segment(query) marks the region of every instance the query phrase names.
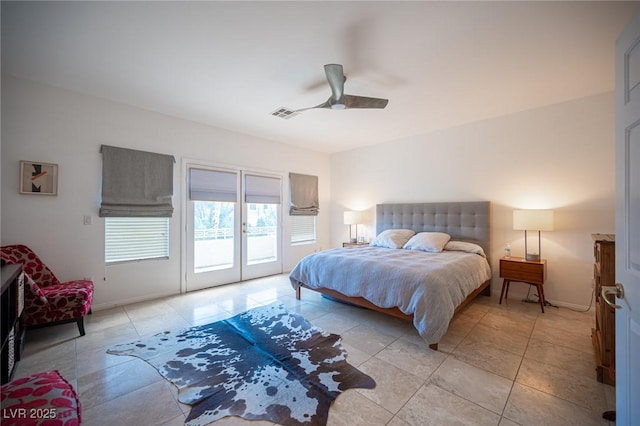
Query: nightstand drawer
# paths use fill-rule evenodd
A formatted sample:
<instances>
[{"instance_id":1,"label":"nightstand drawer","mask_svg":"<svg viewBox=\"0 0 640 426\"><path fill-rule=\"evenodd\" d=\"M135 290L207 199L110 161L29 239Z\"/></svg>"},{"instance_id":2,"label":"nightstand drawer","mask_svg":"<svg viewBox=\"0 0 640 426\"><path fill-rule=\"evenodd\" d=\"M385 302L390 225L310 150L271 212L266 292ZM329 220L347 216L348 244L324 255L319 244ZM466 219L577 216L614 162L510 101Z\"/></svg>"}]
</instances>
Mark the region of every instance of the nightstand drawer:
<instances>
[{"instance_id":1,"label":"nightstand drawer","mask_svg":"<svg viewBox=\"0 0 640 426\"><path fill-rule=\"evenodd\" d=\"M513 281L529 282L536 283L544 283L545 267L545 262L526 262L518 260L500 259L500 277Z\"/></svg>"},{"instance_id":2,"label":"nightstand drawer","mask_svg":"<svg viewBox=\"0 0 640 426\"><path fill-rule=\"evenodd\" d=\"M368 246L369 244L370 243L364 242L353 242L355 243L349 242L343 242L342 245L344 247L357 247Z\"/></svg>"}]
</instances>

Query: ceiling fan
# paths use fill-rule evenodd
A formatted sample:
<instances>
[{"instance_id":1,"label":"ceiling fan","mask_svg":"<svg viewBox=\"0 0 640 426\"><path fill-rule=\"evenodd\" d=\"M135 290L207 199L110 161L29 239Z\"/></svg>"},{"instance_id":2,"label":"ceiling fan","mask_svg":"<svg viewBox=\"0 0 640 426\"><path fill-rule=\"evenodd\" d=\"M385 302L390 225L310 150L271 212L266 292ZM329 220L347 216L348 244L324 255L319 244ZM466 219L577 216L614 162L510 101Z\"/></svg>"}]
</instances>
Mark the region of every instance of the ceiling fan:
<instances>
[{"instance_id":1,"label":"ceiling fan","mask_svg":"<svg viewBox=\"0 0 640 426\"><path fill-rule=\"evenodd\" d=\"M282 108L271 114L286 118L290 118L300 112L311 109L322 108L337 110L356 108L365 109L382 109L386 107L388 103L388 99L374 98L344 94L344 84L346 81L343 71L343 66L339 64L326 64L324 67L326 76L331 89L332 95L323 103L312 107L295 110L293 111Z\"/></svg>"}]
</instances>

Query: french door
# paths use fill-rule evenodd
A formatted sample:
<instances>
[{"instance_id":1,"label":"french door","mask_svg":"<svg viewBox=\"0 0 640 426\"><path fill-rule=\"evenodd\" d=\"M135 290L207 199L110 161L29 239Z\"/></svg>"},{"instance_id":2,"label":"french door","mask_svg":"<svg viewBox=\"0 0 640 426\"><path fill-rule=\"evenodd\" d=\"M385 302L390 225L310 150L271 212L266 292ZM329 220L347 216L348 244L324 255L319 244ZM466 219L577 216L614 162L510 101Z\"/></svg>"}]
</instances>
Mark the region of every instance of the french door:
<instances>
[{"instance_id":1,"label":"french door","mask_svg":"<svg viewBox=\"0 0 640 426\"><path fill-rule=\"evenodd\" d=\"M190 291L275 274L282 273L281 244L281 176L248 171L205 166L197 164L187 164L186 241L186 290Z\"/></svg>"}]
</instances>

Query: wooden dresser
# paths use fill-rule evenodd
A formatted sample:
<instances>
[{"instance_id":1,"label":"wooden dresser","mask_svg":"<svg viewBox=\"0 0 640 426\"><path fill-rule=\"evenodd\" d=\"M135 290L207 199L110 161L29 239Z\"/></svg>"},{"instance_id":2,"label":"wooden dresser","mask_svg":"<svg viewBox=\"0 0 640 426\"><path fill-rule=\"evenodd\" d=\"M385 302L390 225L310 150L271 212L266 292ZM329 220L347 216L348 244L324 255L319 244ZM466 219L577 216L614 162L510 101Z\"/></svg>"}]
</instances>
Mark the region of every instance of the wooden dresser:
<instances>
[{"instance_id":1,"label":"wooden dresser","mask_svg":"<svg viewBox=\"0 0 640 426\"><path fill-rule=\"evenodd\" d=\"M602 298L601 293L602 286L615 286L615 236L611 234L592 234L594 245L594 257L595 313L596 317L595 326L592 330L592 339L595 352L597 380L615 386L615 309L606 304ZM609 301L615 304L615 295L609 295Z\"/></svg>"}]
</instances>

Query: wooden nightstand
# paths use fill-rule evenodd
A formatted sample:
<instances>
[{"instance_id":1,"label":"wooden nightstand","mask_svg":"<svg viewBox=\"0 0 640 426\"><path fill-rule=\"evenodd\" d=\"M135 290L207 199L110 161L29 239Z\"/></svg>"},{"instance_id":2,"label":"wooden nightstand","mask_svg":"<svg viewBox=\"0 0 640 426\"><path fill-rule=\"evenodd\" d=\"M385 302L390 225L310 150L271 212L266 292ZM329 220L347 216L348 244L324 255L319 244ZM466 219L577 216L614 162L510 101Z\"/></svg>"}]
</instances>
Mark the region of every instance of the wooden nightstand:
<instances>
[{"instance_id":1,"label":"wooden nightstand","mask_svg":"<svg viewBox=\"0 0 640 426\"><path fill-rule=\"evenodd\" d=\"M504 257L500 259L500 277L504 279L499 303L502 303L503 295L506 301L508 296L509 286L512 281L525 283L531 285L536 286L538 292L540 305L543 313L545 302L543 285L546 277L546 260L534 261L530 261L523 258L515 257Z\"/></svg>"},{"instance_id":2,"label":"wooden nightstand","mask_svg":"<svg viewBox=\"0 0 640 426\"><path fill-rule=\"evenodd\" d=\"M343 242L342 245L344 247L361 246L365 246L369 245L369 243L363 242L360 243L356 242Z\"/></svg>"}]
</instances>

